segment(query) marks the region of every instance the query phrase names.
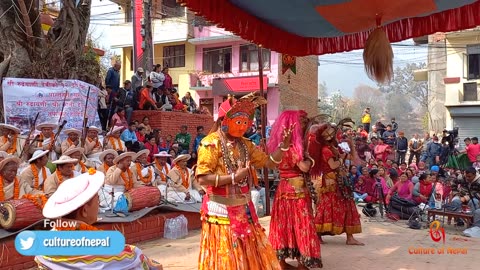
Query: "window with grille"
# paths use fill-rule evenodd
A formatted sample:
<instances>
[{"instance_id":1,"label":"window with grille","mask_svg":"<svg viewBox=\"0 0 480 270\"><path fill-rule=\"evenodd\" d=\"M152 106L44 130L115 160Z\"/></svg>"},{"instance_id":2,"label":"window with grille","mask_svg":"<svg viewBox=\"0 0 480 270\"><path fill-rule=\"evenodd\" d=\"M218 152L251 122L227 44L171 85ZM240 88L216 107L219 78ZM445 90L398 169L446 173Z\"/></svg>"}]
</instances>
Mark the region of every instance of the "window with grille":
<instances>
[{"instance_id":1,"label":"window with grille","mask_svg":"<svg viewBox=\"0 0 480 270\"><path fill-rule=\"evenodd\" d=\"M465 77L470 80L475 79L480 79L480 44L477 44L473 45L467 45L467 53L464 57L464 77Z\"/></svg>"},{"instance_id":2,"label":"window with grille","mask_svg":"<svg viewBox=\"0 0 480 270\"><path fill-rule=\"evenodd\" d=\"M180 67L185 67L185 45L177 45L173 46L165 46L163 49L163 67L173 68Z\"/></svg>"},{"instance_id":3,"label":"window with grille","mask_svg":"<svg viewBox=\"0 0 480 270\"><path fill-rule=\"evenodd\" d=\"M477 83L475 82L471 82L473 83L465 83L463 84L464 100L462 101L478 101L477 90Z\"/></svg>"},{"instance_id":4,"label":"window with grille","mask_svg":"<svg viewBox=\"0 0 480 270\"><path fill-rule=\"evenodd\" d=\"M207 48L203 50L203 71L213 73L230 73L231 71L232 48L230 45L229 47Z\"/></svg>"},{"instance_id":5,"label":"window with grille","mask_svg":"<svg viewBox=\"0 0 480 270\"><path fill-rule=\"evenodd\" d=\"M240 72L259 71L258 46L254 45L241 45L240 48ZM263 48L261 50L262 54L263 70L270 70L270 61L271 51L267 49Z\"/></svg>"}]
</instances>

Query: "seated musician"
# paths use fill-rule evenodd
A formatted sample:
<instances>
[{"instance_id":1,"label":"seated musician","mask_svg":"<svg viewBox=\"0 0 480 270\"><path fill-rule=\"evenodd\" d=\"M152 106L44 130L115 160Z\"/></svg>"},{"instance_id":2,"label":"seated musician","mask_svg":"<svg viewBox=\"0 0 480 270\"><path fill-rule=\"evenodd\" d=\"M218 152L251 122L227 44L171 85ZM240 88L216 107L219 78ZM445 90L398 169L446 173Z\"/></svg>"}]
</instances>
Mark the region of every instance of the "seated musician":
<instances>
[{"instance_id":1,"label":"seated musician","mask_svg":"<svg viewBox=\"0 0 480 270\"><path fill-rule=\"evenodd\" d=\"M17 171L20 163L22 163L20 159L14 156L9 156L0 162L0 202L9 200L22 198L25 193L21 189L21 184L20 180L17 176Z\"/></svg>"},{"instance_id":2,"label":"seated musician","mask_svg":"<svg viewBox=\"0 0 480 270\"><path fill-rule=\"evenodd\" d=\"M44 187L44 193L47 197L52 195L62 183L66 180L74 177L74 171L75 165L79 161L68 156L61 156L58 160L51 162L56 165L56 171L45 180Z\"/></svg>"},{"instance_id":3,"label":"seated musician","mask_svg":"<svg viewBox=\"0 0 480 270\"><path fill-rule=\"evenodd\" d=\"M185 201L191 201L200 202L202 201L202 197L198 191L203 191L199 184L195 181L191 181L191 173L187 166L187 162L192 157L188 154L182 154L173 160L174 168L168 173L168 177L170 177L171 181L169 184L170 191L169 189L166 199L173 200L180 202Z\"/></svg>"},{"instance_id":4,"label":"seated musician","mask_svg":"<svg viewBox=\"0 0 480 270\"><path fill-rule=\"evenodd\" d=\"M43 150L36 150L31 159L27 161L31 164L23 170L20 174L20 179L22 183L22 188L24 188L26 193L43 193L44 183L48 176L52 175L50 171L46 166L48 160L48 156L49 150L41 151Z\"/></svg>"},{"instance_id":5,"label":"seated musician","mask_svg":"<svg viewBox=\"0 0 480 270\"><path fill-rule=\"evenodd\" d=\"M73 148L80 147L80 137L83 133L79 130L74 128L69 128L71 129L65 129L63 133L68 136L66 140L61 143L61 147L62 155L66 155L65 154L66 151Z\"/></svg>"},{"instance_id":6,"label":"seated musician","mask_svg":"<svg viewBox=\"0 0 480 270\"><path fill-rule=\"evenodd\" d=\"M91 164L85 164L87 163L83 162L83 158L84 148L78 147L74 147L76 148L71 148L63 153L63 155L79 161L75 165L74 171L79 174L86 173L89 166L90 167L94 167L89 165Z\"/></svg>"},{"instance_id":7,"label":"seated musician","mask_svg":"<svg viewBox=\"0 0 480 270\"><path fill-rule=\"evenodd\" d=\"M105 174L106 174L109 168L114 165L113 161L118 155L118 154L115 150L111 149L109 149L104 151L100 154L99 159L102 164L97 169L97 170L102 172Z\"/></svg>"},{"instance_id":8,"label":"seated musician","mask_svg":"<svg viewBox=\"0 0 480 270\"><path fill-rule=\"evenodd\" d=\"M142 186L137 180L133 173L130 169L132 158L137 154L133 152L126 152L121 154L114 159L114 166L111 166L107 172L105 184L114 187L115 191L122 192L128 191L134 187ZM124 190L119 190L118 188L122 189Z\"/></svg>"},{"instance_id":9,"label":"seated musician","mask_svg":"<svg viewBox=\"0 0 480 270\"><path fill-rule=\"evenodd\" d=\"M118 153L127 151L127 149L124 143L120 138L121 133L124 129L123 127L115 126L111 131L106 134L107 138L107 142L106 149L112 149L118 152Z\"/></svg>"},{"instance_id":10,"label":"seated musician","mask_svg":"<svg viewBox=\"0 0 480 270\"><path fill-rule=\"evenodd\" d=\"M12 125L6 124L0 124L0 128L2 136L0 138L0 151L4 151L8 153L9 155L13 155L17 156L21 153L20 148L21 146L18 137L21 131L20 129Z\"/></svg>"},{"instance_id":11,"label":"seated musician","mask_svg":"<svg viewBox=\"0 0 480 270\"><path fill-rule=\"evenodd\" d=\"M58 155L61 153L61 147L57 137L56 143L51 142L53 141L55 135L53 131L58 127L56 124L48 123L42 123L38 125L37 124L36 128L40 133L35 141L31 142L35 145L29 149L31 154L38 150L52 150L48 154L50 160L57 160Z\"/></svg>"},{"instance_id":12,"label":"seated musician","mask_svg":"<svg viewBox=\"0 0 480 270\"><path fill-rule=\"evenodd\" d=\"M156 185L162 185L161 191L163 195L164 194L166 185L167 185L167 176L171 169L170 163L169 165L166 159L171 157L172 156L165 151L162 151L157 154L154 155L155 159L155 165L154 163L156 175Z\"/></svg>"},{"instance_id":13,"label":"seated musician","mask_svg":"<svg viewBox=\"0 0 480 270\"><path fill-rule=\"evenodd\" d=\"M56 227L53 229L59 231L68 230L92 231L99 230L91 225L97 221L97 215L99 208L99 198L98 193L104 182L104 174L96 171L92 168L89 172L73 179L67 180L68 184L60 186L58 190L49 198L43 210L44 217L51 219L74 220L78 222L76 228ZM158 270L163 269L161 264L146 257L140 249L131 245L125 245L124 249L120 254L112 256L90 255L68 257L64 256L60 258L53 256L36 256L34 261L38 264L38 269L97 269L114 270L121 269L135 269ZM69 197L64 195L69 193Z\"/></svg>"},{"instance_id":14,"label":"seated musician","mask_svg":"<svg viewBox=\"0 0 480 270\"><path fill-rule=\"evenodd\" d=\"M154 170L152 166L148 166L147 159L150 151L148 149L144 149L144 150L139 151L133 158L134 163L130 168L135 178L140 182L144 184L145 185L150 186L154 184L155 182L155 175ZM147 165L147 167L143 166Z\"/></svg>"},{"instance_id":15,"label":"seated musician","mask_svg":"<svg viewBox=\"0 0 480 270\"><path fill-rule=\"evenodd\" d=\"M86 140L84 146L85 150L85 154L88 158L95 154L102 152L102 145L99 139L98 135L101 131L101 129L97 127L91 125L88 129Z\"/></svg>"}]
</instances>

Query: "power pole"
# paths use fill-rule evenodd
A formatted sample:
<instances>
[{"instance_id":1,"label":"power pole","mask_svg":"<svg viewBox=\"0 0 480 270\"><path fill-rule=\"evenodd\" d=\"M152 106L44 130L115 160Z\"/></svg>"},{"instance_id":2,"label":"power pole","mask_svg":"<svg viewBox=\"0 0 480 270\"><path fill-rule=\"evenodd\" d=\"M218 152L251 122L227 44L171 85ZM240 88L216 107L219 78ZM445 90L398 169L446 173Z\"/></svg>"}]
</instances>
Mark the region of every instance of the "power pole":
<instances>
[{"instance_id":1,"label":"power pole","mask_svg":"<svg viewBox=\"0 0 480 270\"><path fill-rule=\"evenodd\" d=\"M152 28L152 16L151 18L152 10L151 12L152 4L152 0L143 0L143 20L142 27L144 31L142 36L143 38L142 46L143 52L142 66L145 71L151 71L153 68L153 51Z\"/></svg>"}]
</instances>

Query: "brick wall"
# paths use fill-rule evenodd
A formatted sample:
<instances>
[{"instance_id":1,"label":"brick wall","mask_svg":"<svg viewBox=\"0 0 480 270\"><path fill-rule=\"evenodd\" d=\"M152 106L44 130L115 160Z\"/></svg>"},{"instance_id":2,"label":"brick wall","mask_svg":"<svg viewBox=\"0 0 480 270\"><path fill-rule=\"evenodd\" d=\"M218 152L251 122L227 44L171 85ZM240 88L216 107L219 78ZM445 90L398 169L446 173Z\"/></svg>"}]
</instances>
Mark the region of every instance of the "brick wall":
<instances>
[{"instance_id":1,"label":"brick wall","mask_svg":"<svg viewBox=\"0 0 480 270\"><path fill-rule=\"evenodd\" d=\"M193 114L178 112L169 112L147 111L140 110L138 111L134 111L132 118L134 120L142 121L143 117L148 116L150 121L150 127L155 128L161 129L164 138L168 135L172 135L173 138L175 138L176 134L180 132L180 128L183 124L188 126L188 131L192 137L191 145L193 145L194 139L196 136L196 126L204 126L205 134L207 134L213 125L214 121L213 117L211 116L200 114Z\"/></svg>"},{"instance_id":2,"label":"brick wall","mask_svg":"<svg viewBox=\"0 0 480 270\"><path fill-rule=\"evenodd\" d=\"M296 75L290 70L281 75L281 68L279 68L279 83L278 83L280 91L280 110L282 111L291 106L295 106L300 109L304 109L309 115L313 116L318 114L317 102L318 98L318 56L308 56L304 57L296 57ZM282 62L282 57L279 53L279 66ZM288 75L290 75L290 83L288 83Z\"/></svg>"},{"instance_id":3,"label":"brick wall","mask_svg":"<svg viewBox=\"0 0 480 270\"><path fill-rule=\"evenodd\" d=\"M127 223L102 223L94 225L101 230L116 230L121 232L125 237L126 243L131 244L154 239L162 238L164 233L164 226L165 220L176 217L183 214L188 220L188 231L201 228L200 214L191 212L169 212L167 213L154 213L133 222ZM23 256L16 251L14 244L15 236L13 236L6 239L2 239L0 243L2 250L0 254L0 270L23 270L33 268L36 266L33 256Z\"/></svg>"}]
</instances>

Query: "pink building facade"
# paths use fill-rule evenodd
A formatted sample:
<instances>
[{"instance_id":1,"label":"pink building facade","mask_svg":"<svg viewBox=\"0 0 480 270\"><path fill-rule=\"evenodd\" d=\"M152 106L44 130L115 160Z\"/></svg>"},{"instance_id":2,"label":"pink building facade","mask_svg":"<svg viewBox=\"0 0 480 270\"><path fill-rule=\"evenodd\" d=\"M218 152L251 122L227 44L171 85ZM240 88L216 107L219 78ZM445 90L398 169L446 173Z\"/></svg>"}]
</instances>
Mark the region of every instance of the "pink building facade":
<instances>
[{"instance_id":1,"label":"pink building facade","mask_svg":"<svg viewBox=\"0 0 480 270\"><path fill-rule=\"evenodd\" d=\"M196 99L198 104L205 107L217 118L219 105L224 101L228 94L234 95L237 98L254 91L259 91L259 87L258 70L259 66L258 57L258 47L232 34L214 26L199 26L194 28L194 38L189 40L190 43L195 45L195 72L190 74L190 91ZM280 106L280 92L278 87L280 67L279 61L280 57L278 53L266 49L262 49L262 59L264 70L264 91L268 100L267 109L267 119L269 126L273 123L279 114Z\"/></svg>"}]
</instances>

